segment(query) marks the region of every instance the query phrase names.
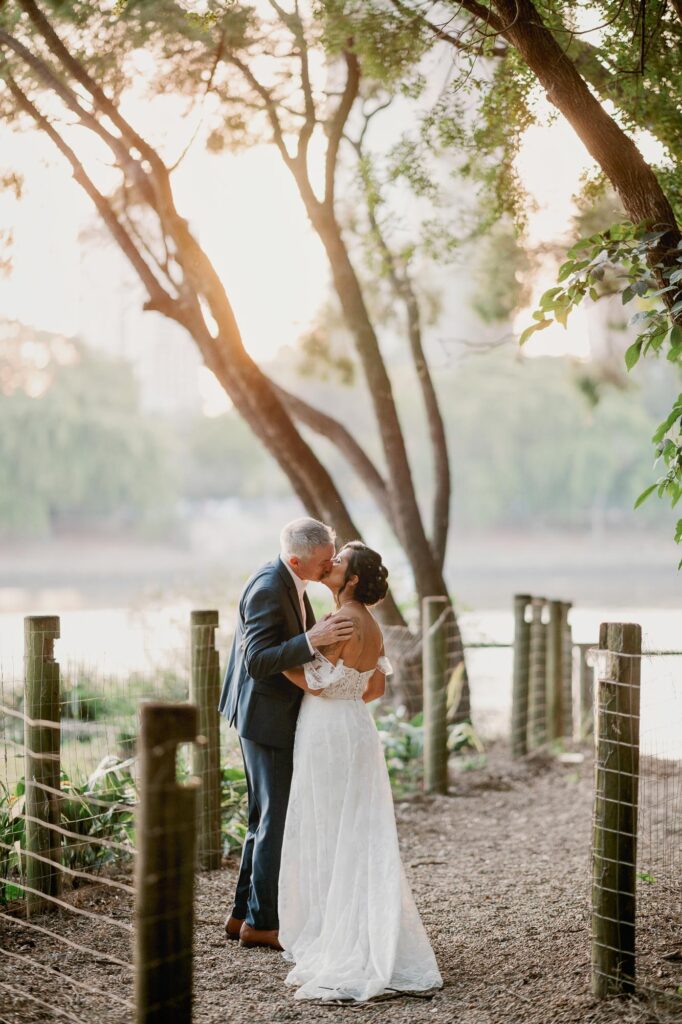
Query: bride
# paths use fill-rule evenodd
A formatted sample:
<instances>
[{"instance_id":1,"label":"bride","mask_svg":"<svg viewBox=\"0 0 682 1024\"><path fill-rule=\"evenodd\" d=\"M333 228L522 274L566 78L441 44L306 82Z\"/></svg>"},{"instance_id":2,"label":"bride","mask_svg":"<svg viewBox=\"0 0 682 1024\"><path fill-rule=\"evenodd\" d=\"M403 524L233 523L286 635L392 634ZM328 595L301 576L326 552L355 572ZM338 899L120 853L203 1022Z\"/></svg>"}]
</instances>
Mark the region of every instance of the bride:
<instances>
[{"instance_id":1,"label":"bride","mask_svg":"<svg viewBox=\"0 0 682 1024\"><path fill-rule=\"evenodd\" d=\"M442 979L400 860L392 796L381 742L367 703L383 695L390 666L384 654L381 630L368 608L386 596L388 574L378 554L356 540L341 549L324 581L338 604L354 621L352 637L304 666L284 674L305 691L295 734L293 775L284 834L279 880L279 940L292 967L285 982L298 988L294 998L366 1000L389 991L420 991L442 987Z\"/></svg>"}]
</instances>

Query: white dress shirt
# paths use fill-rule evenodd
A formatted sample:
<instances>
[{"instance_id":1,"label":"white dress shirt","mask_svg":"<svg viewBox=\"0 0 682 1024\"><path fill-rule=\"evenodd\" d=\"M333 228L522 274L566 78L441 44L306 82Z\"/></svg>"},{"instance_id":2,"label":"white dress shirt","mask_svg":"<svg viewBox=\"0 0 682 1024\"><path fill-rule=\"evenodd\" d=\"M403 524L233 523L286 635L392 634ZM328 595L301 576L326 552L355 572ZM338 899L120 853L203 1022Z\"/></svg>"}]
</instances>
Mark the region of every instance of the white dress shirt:
<instances>
[{"instance_id":1,"label":"white dress shirt","mask_svg":"<svg viewBox=\"0 0 682 1024\"><path fill-rule=\"evenodd\" d=\"M287 569L292 577L295 584L301 612L301 619L305 632L307 623L306 620L307 616L303 597L309 581L299 578L289 564L280 555L280 559ZM311 654L315 654L314 649L306 632L306 639Z\"/></svg>"}]
</instances>

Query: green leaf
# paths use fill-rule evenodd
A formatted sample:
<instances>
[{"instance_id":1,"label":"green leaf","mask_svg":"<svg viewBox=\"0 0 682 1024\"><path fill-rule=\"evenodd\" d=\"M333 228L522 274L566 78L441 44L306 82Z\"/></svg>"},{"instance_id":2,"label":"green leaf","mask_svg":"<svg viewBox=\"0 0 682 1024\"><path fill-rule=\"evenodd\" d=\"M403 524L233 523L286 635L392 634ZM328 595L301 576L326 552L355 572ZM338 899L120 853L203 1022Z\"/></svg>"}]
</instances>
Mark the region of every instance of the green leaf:
<instances>
[{"instance_id":1,"label":"green leaf","mask_svg":"<svg viewBox=\"0 0 682 1024\"><path fill-rule=\"evenodd\" d=\"M670 332L670 339L671 345L678 346L676 345L682 344L682 327L678 324L674 324Z\"/></svg>"},{"instance_id":2,"label":"green leaf","mask_svg":"<svg viewBox=\"0 0 682 1024\"><path fill-rule=\"evenodd\" d=\"M534 323L523 331L519 339L519 344L522 345L530 338L532 334L549 326L554 322L551 318Z\"/></svg>"},{"instance_id":3,"label":"green leaf","mask_svg":"<svg viewBox=\"0 0 682 1024\"><path fill-rule=\"evenodd\" d=\"M625 361L628 371L634 367L640 358L641 350L644 339L640 337L628 348L625 354Z\"/></svg>"},{"instance_id":4,"label":"green leaf","mask_svg":"<svg viewBox=\"0 0 682 1024\"><path fill-rule=\"evenodd\" d=\"M652 310L645 310L637 313L630 319L629 323L632 325L643 321L651 318L657 315L656 311Z\"/></svg>"},{"instance_id":5,"label":"green leaf","mask_svg":"<svg viewBox=\"0 0 682 1024\"><path fill-rule=\"evenodd\" d=\"M645 500L650 496L657 487L659 483L654 483L645 489L639 496L636 501L634 505L634 509L636 509L642 505Z\"/></svg>"},{"instance_id":6,"label":"green leaf","mask_svg":"<svg viewBox=\"0 0 682 1024\"><path fill-rule=\"evenodd\" d=\"M682 540L682 518L677 521L675 535L674 539L676 543L680 543Z\"/></svg>"},{"instance_id":7,"label":"green leaf","mask_svg":"<svg viewBox=\"0 0 682 1024\"><path fill-rule=\"evenodd\" d=\"M676 405L668 416L659 426L652 437L652 442L656 444L661 441L676 421L678 419L682 417L682 409L676 402Z\"/></svg>"},{"instance_id":8,"label":"green leaf","mask_svg":"<svg viewBox=\"0 0 682 1024\"><path fill-rule=\"evenodd\" d=\"M563 290L560 286L554 286L543 293L539 302L540 309L547 310L553 307L556 296L560 294Z\"/></svg>"},{"instance_id":9,"label":"green leaf","mask_svg":"<svg viewBox=\"0 0 682 1024\"><path fill-rule=\"evenodd\" d=\"M591 236L579 240L569 249L567 254L571 256L593 244L595 240L595 236Z\"/></svg>"}]
</instances>

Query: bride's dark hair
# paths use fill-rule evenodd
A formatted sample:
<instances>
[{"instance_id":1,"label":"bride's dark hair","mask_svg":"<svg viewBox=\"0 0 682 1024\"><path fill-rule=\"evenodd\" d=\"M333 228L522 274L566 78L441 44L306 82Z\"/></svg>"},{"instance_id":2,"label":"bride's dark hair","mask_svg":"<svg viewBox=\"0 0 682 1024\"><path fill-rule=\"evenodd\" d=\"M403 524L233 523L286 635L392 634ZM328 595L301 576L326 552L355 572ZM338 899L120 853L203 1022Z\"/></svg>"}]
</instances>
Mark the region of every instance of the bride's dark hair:
<instances>
[{"instance_id":1,"label":"bride's dark hair","mask_svg":"<svg viewBox=\"0 0 682 1024\"><path fill-rule=\"evenodd\" d=\"M358 576L358 581L353 596L355 600L370 606L378 603L385 597L388 589L388 571L382 562L382 558L378 553L359 541L352 541L343 546L342 552L350 550L350 555L346 568L344 583L339 589L337 597L341 595L352 576Z\"/></svg>"}]
</instances>

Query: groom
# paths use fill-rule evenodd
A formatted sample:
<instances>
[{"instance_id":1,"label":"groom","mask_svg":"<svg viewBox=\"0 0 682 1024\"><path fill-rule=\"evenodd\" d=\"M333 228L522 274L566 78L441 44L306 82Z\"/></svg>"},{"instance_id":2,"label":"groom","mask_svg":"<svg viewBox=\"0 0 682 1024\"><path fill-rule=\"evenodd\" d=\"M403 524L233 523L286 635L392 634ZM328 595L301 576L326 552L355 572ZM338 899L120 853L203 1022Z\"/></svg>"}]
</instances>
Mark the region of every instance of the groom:
<instances>
[{"instance_id":1,"label":"groom","mask_svg":"<svg viewBox=\"0 0 682 1024\"><path fill-rule=\"evenodd\" d=\"M305 590L308 580L320 581L330 570L335 551L335 531L315 519L304 517L288 523L280 534L281 555L251 576L240 598L238 620L224 680L219 709L238 733L247 782L248 804L248 828L244 844L232 912L225 923L226 936L247 947L264 946L281 949L278 939L278 882L282 842L293 767L294 734L303 691L288 680L281 672L312 660L316 647L346 640L352 634L352 620L341 611L317 624Z\"/></svg>"}]
</instances>

